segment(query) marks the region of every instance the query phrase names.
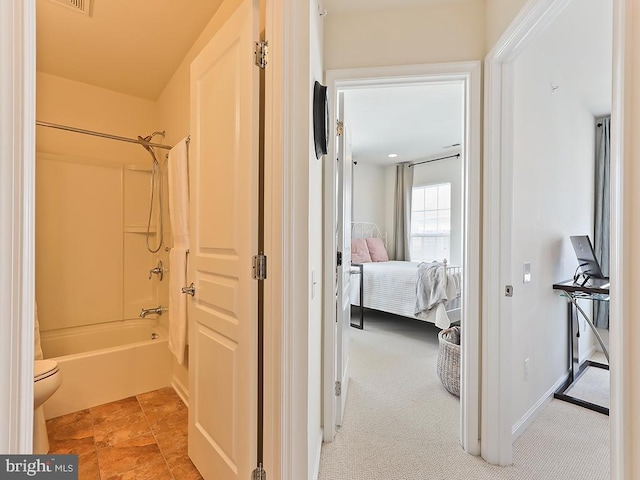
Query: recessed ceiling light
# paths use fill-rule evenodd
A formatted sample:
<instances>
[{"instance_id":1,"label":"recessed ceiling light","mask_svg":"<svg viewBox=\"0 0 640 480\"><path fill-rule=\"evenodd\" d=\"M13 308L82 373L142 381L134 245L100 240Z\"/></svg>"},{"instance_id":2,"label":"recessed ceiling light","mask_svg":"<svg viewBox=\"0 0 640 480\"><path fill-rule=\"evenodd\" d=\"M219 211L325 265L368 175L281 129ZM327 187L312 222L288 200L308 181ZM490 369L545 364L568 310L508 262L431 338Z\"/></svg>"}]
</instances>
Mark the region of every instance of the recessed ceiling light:
<instances>
[{"instance_id":1,"label":"recessed ceiling light","mask_svg":"<svg viewBox=\"0 0 640 480\"><path fill-rule=\"evenodd\" d=\"M398 154L394 153L390 153L389 155L388 153L388 158L394 158L398 157Z\"/></svg>"}]
</instances>

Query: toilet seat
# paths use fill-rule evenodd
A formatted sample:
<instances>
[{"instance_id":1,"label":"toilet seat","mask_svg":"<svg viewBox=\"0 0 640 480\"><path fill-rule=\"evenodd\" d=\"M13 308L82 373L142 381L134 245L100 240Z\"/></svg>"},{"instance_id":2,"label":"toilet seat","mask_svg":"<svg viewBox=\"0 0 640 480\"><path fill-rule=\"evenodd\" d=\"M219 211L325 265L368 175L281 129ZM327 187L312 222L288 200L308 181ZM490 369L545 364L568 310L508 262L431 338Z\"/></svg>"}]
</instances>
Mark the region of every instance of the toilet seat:
<instances>
[{"instance_id":1,"label":"toilet seat","mask_svg":"<svg viewBox=\"0 0 640 480\"><path fill-rule=\"evenodd\" d=\"M36 360L34 367L34 382L40 381L50 377L58 373L59 368L57 362L53 360Z\"/></svg>"}]
</instances>

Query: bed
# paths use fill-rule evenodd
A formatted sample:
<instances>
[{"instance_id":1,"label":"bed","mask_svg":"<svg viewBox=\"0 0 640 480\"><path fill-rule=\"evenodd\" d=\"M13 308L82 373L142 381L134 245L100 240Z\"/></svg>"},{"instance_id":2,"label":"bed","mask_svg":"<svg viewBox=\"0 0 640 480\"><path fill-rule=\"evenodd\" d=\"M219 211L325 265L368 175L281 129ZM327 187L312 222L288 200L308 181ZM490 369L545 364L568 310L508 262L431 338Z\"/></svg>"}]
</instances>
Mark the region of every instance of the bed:
<instances>
[{"instance_id":1,"label":"bed","mask_svg":"<svg viewBox=\"0 0 640 480\"><path fill-rule=\"evenodd\" d=\"M360 282L363 281L362 298L364 307L406 317L417 319L433 323L440 328L448 328L450 324L460 321L461 269L457 266L449 266L446 260L439 262L413 262L389 260L386 254L386 240L375 223L353 222L352 229L352 263L362 265L361 275L352 275L351 305L360 306ZM368 251L370 257L367 257L363 249Z\"/></svg>"}]
</instances>

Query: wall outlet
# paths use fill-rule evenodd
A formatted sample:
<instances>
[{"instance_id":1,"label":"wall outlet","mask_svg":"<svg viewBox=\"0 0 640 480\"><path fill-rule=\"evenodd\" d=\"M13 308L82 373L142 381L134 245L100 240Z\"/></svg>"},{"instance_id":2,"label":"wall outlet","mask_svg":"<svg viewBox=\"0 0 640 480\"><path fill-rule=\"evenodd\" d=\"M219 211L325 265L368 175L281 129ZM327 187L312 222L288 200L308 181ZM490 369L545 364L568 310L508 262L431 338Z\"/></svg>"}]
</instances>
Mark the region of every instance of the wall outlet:
<instances>
[{"instance_id":1,"label":"wall outlet","mask_svg":"<svg viewBox=\"0 0 640 480\"><path fill-rule=\"evenodd\" d=\"M527 381L529 377L530 369L530 358L526 358L524 361L524 371L523 369L524 377L524 381Z\"/></svg>"}]
</instances>

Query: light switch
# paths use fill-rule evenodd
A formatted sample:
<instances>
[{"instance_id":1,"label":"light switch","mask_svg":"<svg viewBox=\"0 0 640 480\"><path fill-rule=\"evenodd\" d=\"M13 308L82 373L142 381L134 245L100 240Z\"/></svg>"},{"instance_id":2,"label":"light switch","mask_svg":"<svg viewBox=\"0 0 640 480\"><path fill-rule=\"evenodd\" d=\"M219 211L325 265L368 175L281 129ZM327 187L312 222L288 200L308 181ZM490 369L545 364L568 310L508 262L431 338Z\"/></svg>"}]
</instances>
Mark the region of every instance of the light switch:
<instances>
[{"instance_id":1,"label":"light switch","mask_svg":"<svg viewBox=\"0 0 640 480\"><path fill-rule=\"evenodd\" d=\"M527 262L528 263L524 263L523 274L523 283L527 283L531 282L531 263Z\"/></svg>"}]
</instances>

